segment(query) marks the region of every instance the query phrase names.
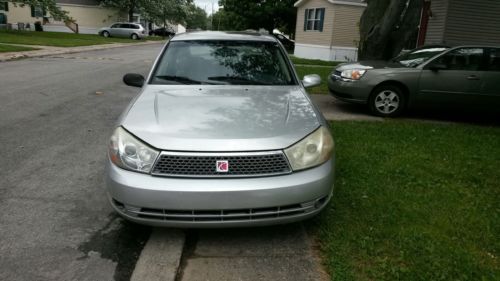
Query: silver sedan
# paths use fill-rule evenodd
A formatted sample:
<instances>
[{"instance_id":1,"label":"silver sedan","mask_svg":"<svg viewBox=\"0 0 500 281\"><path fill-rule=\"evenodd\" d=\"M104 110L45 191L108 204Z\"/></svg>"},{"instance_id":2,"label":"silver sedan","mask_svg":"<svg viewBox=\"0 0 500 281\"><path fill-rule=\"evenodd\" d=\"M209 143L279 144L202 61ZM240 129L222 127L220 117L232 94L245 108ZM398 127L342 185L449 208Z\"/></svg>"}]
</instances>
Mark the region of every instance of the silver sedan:
<instances>
[{"instance_id":1,"label":"silver sedan","mask_svg":"<svg viewBox=\"0 0 500 281\"><path fill-rule=\"evenodd\" d=\"M265 225L292 222L312 217L323 209L331 198L334 179L334 144L328 124L309 98L304 88L320 84L319 75L309 75L300 81L283 47L275 38L266 35L216 32L195 32L175 36L164 48L146 79L139 74L126 74L123 80L127 85L141 87L141 91L124 112L112 135L109 146L109 161L107 167L107 189L110 201L115 210L126 219L139 223L158 226L189 227L229 227Z\"/></svg>"}]
</instances>

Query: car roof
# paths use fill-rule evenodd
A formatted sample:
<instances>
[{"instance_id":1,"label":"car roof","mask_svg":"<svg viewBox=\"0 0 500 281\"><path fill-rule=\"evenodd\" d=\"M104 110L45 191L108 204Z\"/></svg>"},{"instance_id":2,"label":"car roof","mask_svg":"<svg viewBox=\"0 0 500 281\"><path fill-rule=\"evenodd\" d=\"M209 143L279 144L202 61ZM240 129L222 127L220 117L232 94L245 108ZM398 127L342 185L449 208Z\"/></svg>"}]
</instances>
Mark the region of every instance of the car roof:
<instances>
[{"instance_id":1,"label":"car roof","mask_svg":"<svg viewBox=\"0 0 500 281\"><path fill-rule=\"evenodd\" d=\"M247 41L255 41L272 42L276 42L277 39L269 35L259 33L255 32L232 32L210 31L195 31L193 32L189 32L178 34L171 39L171 41L178 41L201 40L224 40Z\"/></svg>"}]
</instances>

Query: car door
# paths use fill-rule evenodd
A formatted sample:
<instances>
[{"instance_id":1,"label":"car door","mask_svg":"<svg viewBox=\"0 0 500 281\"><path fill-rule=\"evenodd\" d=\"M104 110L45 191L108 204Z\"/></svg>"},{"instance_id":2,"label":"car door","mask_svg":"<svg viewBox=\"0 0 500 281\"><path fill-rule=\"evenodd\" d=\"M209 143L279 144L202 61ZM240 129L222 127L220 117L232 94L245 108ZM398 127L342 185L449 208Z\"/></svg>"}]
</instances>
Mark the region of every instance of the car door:
<instances>
[{"instance_id":1,"label":"car door","mask_svg":"<svg viewBox=\"0 0 500 281\"><path fill-rule=\"evenodd\" d=\"M481 94L486 104L493 105L496 109L500 109L500 48L486 48L486 59L487 63L485 71L483 72Z\"/></svg>"},{"instance_id":2,"label":"car door","mask_svg":"<svg viewBox=\"0 0 500 281\"><path fill-rule=\"evenodd\" d=\"M424 66L419 79L419 89L417 99L417 103L430 103L448 105L476 103L478 95L480 94L483 76L481 69L484 59L484 49L473 47L462 47L453 49L430 62Z\"/></svg>"},{"instance_id":3,"label":"car door","mask_svg":"<svg viewBox=\"0 0 500 281\"><path fill-rule=\"evenodd\" d=\"M119 32L120 24L113 24L109 29L110 35L113 36L119 36Z\"/></svg>"}]
</instances>

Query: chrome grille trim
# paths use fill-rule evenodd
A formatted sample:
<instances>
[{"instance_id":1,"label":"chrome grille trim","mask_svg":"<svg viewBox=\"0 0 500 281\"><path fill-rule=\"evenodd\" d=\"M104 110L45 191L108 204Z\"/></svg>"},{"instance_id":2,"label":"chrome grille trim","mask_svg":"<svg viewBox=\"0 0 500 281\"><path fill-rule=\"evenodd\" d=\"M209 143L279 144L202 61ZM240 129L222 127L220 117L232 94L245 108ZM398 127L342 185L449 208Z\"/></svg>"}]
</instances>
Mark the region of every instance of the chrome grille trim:
<instances>
[{"instance_id":1,"label":"chrome grille trim","mask_svg":"<svg viewBox=\"0 0 500 281\"><path fill-rule=\"evenodd\" d=\"M222 210L175 210L159 209L143 208L125 205L113 199L113 204L122 211L131 216L139 218L160 221L191 222L217 222L252 221L256 221L277 218L282 218L291 217L312 212L324 206L328 201L329 195L319 199L299 204L264 208L244 209Z\"/></svg>"},{"instance_id":2,"label":"chrome grille trim","mask_svg":"<svg viewBox=\"0 0 500 281\"><path fill-rule=\"evenodd\" d=\"M151 174L155 176L172 177L207 178L258 177L282 175L291 173L292 170L285 154L281 151L249 152L208 152L182 152L162 151L153 167ZM229 160L229 173L220 173L216 172L216 160ZM171 167L175 165L179 165L179 167Z\"/></svg>"}]
</instances>

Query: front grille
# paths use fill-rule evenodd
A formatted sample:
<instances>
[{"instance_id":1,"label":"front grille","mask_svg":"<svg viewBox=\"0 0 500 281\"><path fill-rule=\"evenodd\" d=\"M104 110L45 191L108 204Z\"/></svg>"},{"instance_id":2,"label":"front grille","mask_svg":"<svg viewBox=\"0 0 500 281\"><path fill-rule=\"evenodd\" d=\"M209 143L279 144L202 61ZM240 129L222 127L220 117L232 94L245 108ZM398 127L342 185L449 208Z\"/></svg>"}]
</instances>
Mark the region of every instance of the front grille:
<instances>
[{"instance_id":1,"label":"front grille","mask_svg":"<svg viewBox=\"0 0 500 281\"><path fill-rule=\"evenodd\" d=\"M284 154L279 152L238 153L181 153L165 152L161 154L153 169L152 174L159 176L184 177L252 177L278 175L290 173L291 169ZM228 172L217 172L217 161L222 160L228 161Z\"/></svg>"},{"instance_id":2,"label":"front grille","mask_svg":"<svg viewBox=\"0 0 500 281\"><path fill-rule=\"evenodd\" d=\"M319 199L303 203L283 206L279 206L263 208L247 209L217 210L176 210L162 209L144 208L125 205L113 199L113 204L119 209L129 215L140 218L145 219L161 221L184 222L217 222L254 221L279 218L291 217L312 212L324 206L328 200L328 195Z\"/></svg>"}]
</instances>

